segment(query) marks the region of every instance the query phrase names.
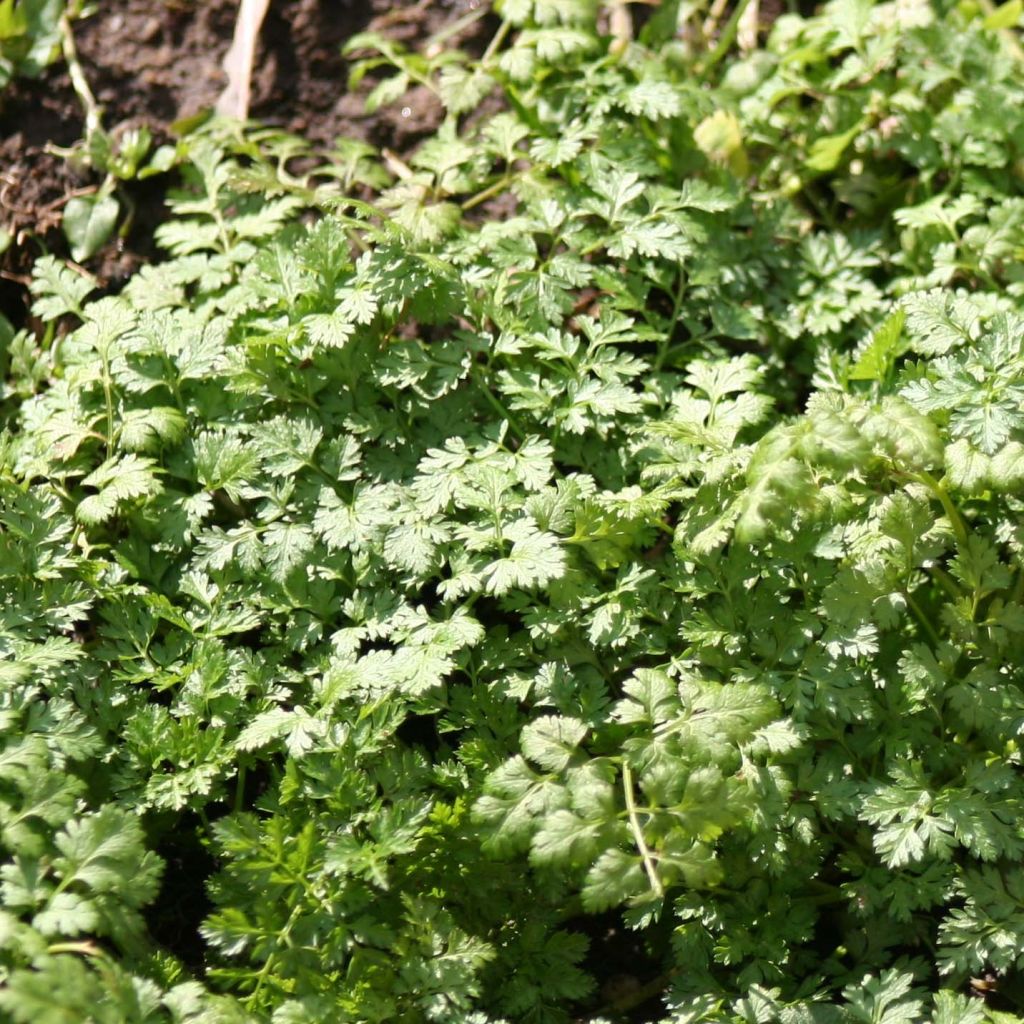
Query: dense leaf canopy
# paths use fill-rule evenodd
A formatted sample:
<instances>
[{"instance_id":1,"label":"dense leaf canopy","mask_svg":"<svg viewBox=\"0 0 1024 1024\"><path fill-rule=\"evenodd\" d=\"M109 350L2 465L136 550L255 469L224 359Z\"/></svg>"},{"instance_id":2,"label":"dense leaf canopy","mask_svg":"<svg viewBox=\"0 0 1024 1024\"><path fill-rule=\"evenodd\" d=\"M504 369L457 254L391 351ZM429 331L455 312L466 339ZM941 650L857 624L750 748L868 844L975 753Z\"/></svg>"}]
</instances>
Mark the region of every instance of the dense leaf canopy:
<instances>
[{"instance_id":1,"label":"dense leaf canopy","mask_svg":"<svg viewBox=\"0 0 1024 1024\"><path fill-rule=\"evenodd\" d=\"M441 93L450 117L405 165L350 142L314 165L299 140L213 123L178 144L185 180L157 237L167 256L110 296L51 256L35 264L36 330L9 339L0 409L0 1017L22 1024L151 1024L620 1021L941 1024L1018 1021L1024 962L1024 531L1024 199L1024 68L1013 34L1019 3L986 18L970 4L834 0L813 17L780 16L763 46L734 57L677 31L687 5L665 0L632 41L609 34L606 13L590 0L505 0L497 42L482 59L410 54L371 36L352 41L383 103L423 80ZM502 112L482 120L471 112L493 94Z\"/></svg>"}]
</instances>

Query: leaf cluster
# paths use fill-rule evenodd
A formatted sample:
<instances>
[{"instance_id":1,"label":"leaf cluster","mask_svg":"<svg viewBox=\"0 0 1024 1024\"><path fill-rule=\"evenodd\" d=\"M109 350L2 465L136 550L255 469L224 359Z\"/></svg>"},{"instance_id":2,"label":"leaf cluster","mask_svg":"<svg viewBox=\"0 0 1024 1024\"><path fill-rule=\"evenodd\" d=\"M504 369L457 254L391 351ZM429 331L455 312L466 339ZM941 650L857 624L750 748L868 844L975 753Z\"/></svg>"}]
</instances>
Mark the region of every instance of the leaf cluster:
<instances>
[{"instance_id":1,"label":"leaf cluster","mask_svg":"<svg viewBox=\"0 0 1024 1024\"><path fill-rule=\"evenodd\" d=\"M64 0L4 0L0 5L0 93L16 77L37 77L55 58L60 46L60 34L59 23L65 9Z\"/></svg>"}]
</instances>

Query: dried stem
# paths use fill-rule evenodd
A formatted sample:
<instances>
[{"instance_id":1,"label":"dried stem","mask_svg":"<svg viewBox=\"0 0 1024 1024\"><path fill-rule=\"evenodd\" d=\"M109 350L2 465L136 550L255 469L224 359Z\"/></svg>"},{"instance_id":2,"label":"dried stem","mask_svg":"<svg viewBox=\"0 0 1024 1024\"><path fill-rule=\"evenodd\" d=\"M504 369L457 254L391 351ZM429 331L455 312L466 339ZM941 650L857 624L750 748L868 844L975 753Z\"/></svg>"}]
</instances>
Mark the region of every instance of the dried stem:
<instances>
[{"instance_id":1,"label":"dried stem","mask_svg":"<svg viewBox=\"0 0 1024 1024\"><path fill-rule=\"evenodd\" d=\"M251 76L259 34L270 0L240 0L232 42L222 64L228 77L228 84L217 101L216 108L219 113L244 120L248 117L251 95Z\"/></svg>"}]
</instances>

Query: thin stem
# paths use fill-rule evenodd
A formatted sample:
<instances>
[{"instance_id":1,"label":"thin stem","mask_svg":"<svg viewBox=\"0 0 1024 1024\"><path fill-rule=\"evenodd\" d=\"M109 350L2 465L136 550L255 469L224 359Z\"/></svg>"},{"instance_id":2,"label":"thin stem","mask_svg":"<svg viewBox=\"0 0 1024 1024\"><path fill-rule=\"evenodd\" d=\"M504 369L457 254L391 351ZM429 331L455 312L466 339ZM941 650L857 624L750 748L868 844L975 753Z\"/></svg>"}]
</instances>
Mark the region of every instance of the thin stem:
<instances>
[{"instance_id":1,"label":"thin stem","mask_svg":"<svg viewBox=\"0 0 1024 1024\"><path fill-rule=\"evenodd\" d=\"M516 178L521 177L521 173L507 174L503 176L489 186L465 200L460 205L462 210L467 211L506 189Z\"/></svg>"},{"instance_id":2,"label":"thin stem","mask_svg":"<svg viewBox=\"0 0 1024 1024\"><path fill-rule=\"evenodd\" d=\"M623 790L630 826L636 846L641 856L653 892L661 899L664 895L664 889L656 869L653 856L646 842L639 819L634 794L632 770L627 762L623 761L622 768Z\"/></svg>"},{"instance_id":3,"label":"thin stem","mask_svg":"<svg viewBox=\"0 0 1024 1024\"><path fill-rule=\"evenodd\" d=\"M615 998L595 1015L589 1018L591 1020L624 1014L641 1006L650 1000L664 993L667 987L675 977L681 973L681 968L673 968Z\"/></svg>"},{"instance_id":4,"label":"thin stem","mask_svg":"<svg viewBox=\"0 0 1024 1024\"><path fill-rule=\"evenodd\" d=\"M480 64L485 66L494 55L502 44L510 29L511 26L509 21L503 21L488 45L481 58Z\"/></svg>"},{"instance_id":5,"label":"thin stem","mask_svg":"<svg viewBox=\"0 0 1024 1024\"><path fill-rule=\"evenodd\" d=\"M212 828L204 807L200 806L196 808L195 812L203 826L204 832L207 837L212 836Z\"/></svg>"},{"instance_id":6,"label":"thin stem","mask_svg":"<svg viewBox=\"0 0 1024 1024\"><path fill-rule=\"evenodd\" d=\"M211 202L210 215L214 221L218 231L219 239L223 254L230 253L231 245L227 222L219 207L216 195L211 195Z\"/></svg>"},{"instance_id":7,"label":"thin stem","mask_svg":"<svg viewBox=\"0 0 1024 1024\"><path fill-rule=\"evenodd\" d=\"M248 998L247 1004L250 1008L255 1007L259 996L270 974L278 959L278 954L276 950L268 954L262 968L256 977L256 984L254 990ZM287 946L290 942L291 931L301 915L303 903L300 897L296 902L283 928L277 935L279 945Z\"/></svg>"},{"instance_id":8,"label":"thin stem","mask_svg":"<svg viewBox=\"0 0 1024 1024\"><path fill-rule=\"evenodd\" d=\"M959 547L966 547L968 540L968 533L967 528L960 514L946 490L938 480L925 470L914 474L916 479L927 487L939 501L951 524Z\"/></svg>"},{"instance_id":9,"label":"thin stem","mask_svg":"<svg viewBox=\"0 0 1024 1024\"><path fill-rule=\"evenodd\" d=\"M396 66L403 72L413 81L427 89L436 97L440 99L441 94L439 89L428 75L424 75L408 67Z\"/></svg>"},{"instance_id":10,"label":"thin stem","mask_svg":"<svg viewBox=\"0 0 1024 1024\"><path fill-rule=\"evenodd\" d=\"M310 470L327 484L342 498L348 497L342 486L342 482L338 478L333 476L325 470L318 464L307 459L303 459L302 465L306 468ZM312 400L305 403L314 406Z\"/></svg>"},{"instance_id":11,"label":"thin stem","mask_svg":"<svg viewBox=\"0 0 1024 1024\"><path fill-rule=\"evenodd\" d=\"M239 765L236 782L234 801L234 810L236 813L241 811L243 807L246 777L246 765L243 760Z\"/></svg>"},{"instance_id":12,"label":"thin stem","mask_svg":"<svg viewBox=\"0 0 1024 1024\"><path fill-rule=\"evenodd\" d=\"M525 438L526 433L513 415L501 402L483 378L477 377L478 383L485 398L498 414L508 423L510 428L520 442Z\"/></svg>"},{"instance_id":13,"label":"thin stem","mask_svg":"<svg viewBox=\"0 0 1024 1024\"><path fill-rule=\"evenodd\" d=\"M750 0L739 0L729 20L726 24L713 51L701 69L703 75L708 72L725 56L736 37L741 20Z\"/></svg>"},{"instance_id":14,"label":"thin stem","mask_svg":"<svg viewBox=\"0 0 1024 1024\"><path fill-rule=\"evenodd\" d=\"M443 52L443 44L466 29L487 15L490 11L489 5L481 4L479 7L462 16L444 28L429 37L424 47L424 52L429 56Z\"/></svg>"},{"instance_id":15,"label":"thin stem","mask_svg":"<svg viewBox=\"0 0 1024 1024\"><path fill-rule=\"evenodd\" d=\"M112 387L108 354L105 350L102 355L102 369L103 373L102 382L104 394L106 418L106 446L107 458L112 457L114 445L114 417Z\"/></svg>"},{"instance_id":16,"label":"thin stem","mask_svg":"<svg viewBox=\"0 0 1024 1024\"><path fill-rule=\"evenodd\" d=\"M939 566L935 565L929 567L928 572L952 600L959 600L963 595L962 591L948 573Z\"/></svg>"},{"instance_id":17,"label":"thin stem","mask_svg":"<svg viewBox=\"0 0 1024 1024\"><path fill-rule=\"evenodd\" d=\"M85 138L87 143L96 134L102 131L101 115L102 109L98 104L92 92L79 59L68 12L64 12L59 20L59 25L63 55L74 90L85 111Z\"/></svg>"},{"instance_id":18,"label":"thin stem","mask_svg":"<svg viewBox=\"0 0 1024 1024\"><path fill-rule=\"evenodd\" d=\"M680 313L685 289L686 275L681 267L679 271L678 284L673 309L663 345L659 349L652 369L656 374L662 370L669 354L672 350L671 342Z\"/></svg>"},{"instance_id":19,"label":"thin stem","mask_svg":"<svg viewBox=\"0 0 1024 1024\"><path fill-rule=\"evenodd\" d=\"M941 642L941 638L919 604L909 591L905 591L904 596L908 605L914 614L921 626L927 634L934 647L938 647Z\"/></svg>"},{"instance_id":20,"label":"thin stem","mask_svg":"<svg viewBox=\"0 0 1024 1024\"><path fill-rule=\"evenodd\" d=\"M702 33L705 39L710 39L714 34L722 17L725 12L727 5L727 0L713 0L702 29Z\"/></svg>"},{"instance_id":21,"label":"thin stem","mask_svg":"<svg viewBox=\"0 0 1024 1024\"><path fill-rule=\"evenodd\" d=\"M100 958L107 956L107 952L89 940L79 942L60 942L49 945L45 950L49 954L73 953Z\"/></svg>"}]
</instances>

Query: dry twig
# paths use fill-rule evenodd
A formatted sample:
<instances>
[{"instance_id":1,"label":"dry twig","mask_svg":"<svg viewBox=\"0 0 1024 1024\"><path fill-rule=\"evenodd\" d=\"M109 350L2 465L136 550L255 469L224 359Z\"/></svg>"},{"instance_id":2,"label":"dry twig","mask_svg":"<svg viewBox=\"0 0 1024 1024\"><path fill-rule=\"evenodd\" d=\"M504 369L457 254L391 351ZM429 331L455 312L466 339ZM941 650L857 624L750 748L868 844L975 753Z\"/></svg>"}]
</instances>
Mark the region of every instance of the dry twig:
<instances>
[{"instance_id":1,"label":"dry twig","mask_svg":"<svg viewBox=\"0 0 1024 1024\"><path fill-rule=\"evenodd\" d=\"M218 99L216 109L218 113L244 120L248 117L251 94L251 80L256 48L260 31L270 0L240 0L232 43L223 61L223 66L229 82Z\"/></svg>"}]
</instances>

